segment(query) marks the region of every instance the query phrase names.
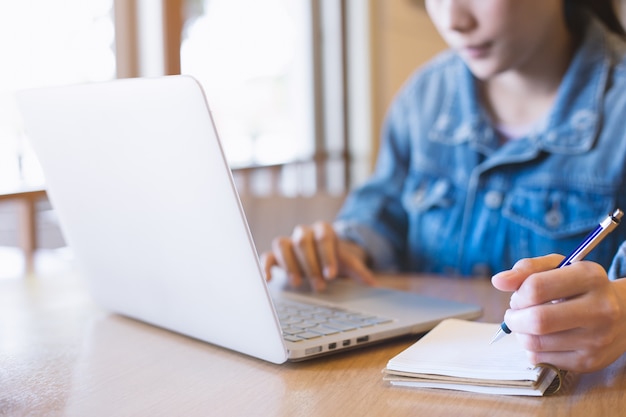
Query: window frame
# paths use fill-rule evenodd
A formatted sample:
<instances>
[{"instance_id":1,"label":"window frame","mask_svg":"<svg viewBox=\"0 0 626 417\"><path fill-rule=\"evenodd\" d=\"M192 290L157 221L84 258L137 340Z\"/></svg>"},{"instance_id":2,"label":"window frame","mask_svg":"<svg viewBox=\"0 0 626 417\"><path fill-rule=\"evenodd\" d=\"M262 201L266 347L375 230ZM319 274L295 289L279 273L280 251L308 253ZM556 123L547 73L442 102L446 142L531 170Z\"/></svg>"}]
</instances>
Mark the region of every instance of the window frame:
<instances>
[{"instance_id":1,"label":"window frame","mask_svg":"<svg viewBox=\"0 0 626 417\"><path fill-rule=\"evenodd\" d=\"M346 192L353 183L350 120L350 100L348 88L349 68L348 57L346 53L348 40L348 0L310 0L311 22L312 84L314 153L306 160L296 160L270 167L245 166L233 171L239 171L249 189L256 170L270 169L274 176L287 172L302 171L304 167L312 166L315 171L315 191ZM154 8L154 0L114 0L116 43L117 78L144 77L149 71L142 59L142 50L147 48L146 42L155 40L141 39L141 1L149 1ZM157 5L161 13L162 39L156 40L161 43L163 60L160 75L172 75L181 73L180 49L185 18L185 0L161 0ZM279 192L278 187L272 186L272 192ZM276 185L281 181L273 180Z\"/></svg>"}]
</instances>

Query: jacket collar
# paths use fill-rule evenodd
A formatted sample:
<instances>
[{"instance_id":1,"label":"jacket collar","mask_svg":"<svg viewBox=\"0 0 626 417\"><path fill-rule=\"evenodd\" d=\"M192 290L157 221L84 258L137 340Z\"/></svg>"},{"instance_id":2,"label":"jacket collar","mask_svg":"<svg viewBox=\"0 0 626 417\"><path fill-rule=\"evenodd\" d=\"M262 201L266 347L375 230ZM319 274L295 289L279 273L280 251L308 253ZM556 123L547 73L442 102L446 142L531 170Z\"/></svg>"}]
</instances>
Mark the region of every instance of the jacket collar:
<instances>
[{"instance_id":1,"label":"jacket collar","mask_svg":"<svg viewBox=\"0 0 626 417\"><path fill-rule=\"evenodd\" d=\"M603 97L607 82L611 64L605 30L601 23L593 18L589 18L585 35L560 85L555 102L545 123L525 138L533 145L533 153L542 150L553 153L573 154L586 152L592 147L598 133L601 120ZM430 140L451 144L466 142L484 154L492 153L499 148L498 138L485 113L479 104L474 77L460 58L456 57L445 76L462 81L449 84L456 86L464 86L448 93L443 106L429 135Z\"/></svg>"}]
</instances>

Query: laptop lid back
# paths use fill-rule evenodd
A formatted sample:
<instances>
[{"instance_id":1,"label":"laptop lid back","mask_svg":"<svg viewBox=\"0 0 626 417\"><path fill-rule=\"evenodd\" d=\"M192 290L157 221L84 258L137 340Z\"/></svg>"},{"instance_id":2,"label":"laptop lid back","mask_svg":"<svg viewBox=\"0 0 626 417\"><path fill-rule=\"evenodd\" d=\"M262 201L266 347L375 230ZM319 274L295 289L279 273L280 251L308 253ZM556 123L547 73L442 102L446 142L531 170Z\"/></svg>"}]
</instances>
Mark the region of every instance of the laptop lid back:
<instances>
[{"instance_id":1,"label":"laptop lid back","mask_svg":"<svg viewBox=\"0 0 626 417\"><path fill-rule=\"evenodd\" d=\"M280 329L258 261L257 255L202 89L192 77L172 76L150 79L129 79L110 82L21 91L17 98L29 137L42 166L50 199L69 244L97 302L110 310L268 361L282 363L287 359Z\"/></svg>"}]
</instances>

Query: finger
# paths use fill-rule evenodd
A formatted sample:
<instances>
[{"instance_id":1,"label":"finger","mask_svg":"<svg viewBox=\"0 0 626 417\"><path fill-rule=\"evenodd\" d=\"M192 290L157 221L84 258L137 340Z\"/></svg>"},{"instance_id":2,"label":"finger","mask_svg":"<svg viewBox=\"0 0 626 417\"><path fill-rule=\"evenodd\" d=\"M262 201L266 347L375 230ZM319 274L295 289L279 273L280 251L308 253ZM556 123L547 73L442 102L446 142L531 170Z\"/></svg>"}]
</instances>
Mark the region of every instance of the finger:
<instances>
[{"instance_id":1,"label":"finger","mask_svg":"<svg viewBox=\"0 0 626 417\"><path fill-rule=\"evenodd\" d=\"M349 253L345 253L339 252L339 261L343 268L345 275L357 281L367 285L374 286L379 285L372 271L357 257Z\"/></svg>"},{"instance_id":2,"label":"finger","mask_svg":"<svg viewBox=\"0 0 626 417\"><path fill-rule=\"evenodd\" d=\"M591 291L599 286L604 285L609 281L603 268L596 263L581 261L562 268L547 271L533 274L526 279L515 293L511 296L511 308L520 309L535 305L543 304L555 300L563 300L581 295Z\"/></svg>"},{"instance_id":3,"label":"finger","mask_svg":"<svg viewBox=\"0 0 626 417\"><path fill-rule=\"evenodd\" d=\"M290 238L285 237L280 237L273 240L272 244L273 252L275 259L278 264L286 273L291 286L298 287L302 285L302 272L301 270L293 249L293 245Z\"/></svg>"},{"instance_id":4,"label":"finger","mask_svg":"<svg viewBox=\"0 0 626 417\"><path fill-rule=\"evenodd\" d=\"M573 351L581 348L589 333L587 329L580 328L577 328L564 331L542 335L536 335L516 332L515 335L521 346L526 350L536 352L562 352Z\"/></svg>"},{"instance_id":5,"label":"finger","mask_svg":"<svg viewBox=\"0 0 626 417\"><path fill-rule=\"evenodd\" d=\"M312 228L304 226L297 226L294 230L292 237L294 244L294 252L299 263L301 269L315 291L323 291L326 287L326 283L322 276L314 235Z\"/></svg>"},{"instance_id":6,"label":"finger","mask_svg":"<svg viewBox=\"0 0 626 417\"><path fill-rule=\"evenodd\" d=\"M572 371L582 373L593 372L605 368L616 359L611 356L597 355L591 354L584 350L573 350L558 352L540 352L526 351L530 363L534 364L547 363L551 364L564 371Z\"/></svg>"},{"instance_id":7,"label":"finger","mask_svg":"<svg viewBox=\"0 0 626 417\"><path fill-rule=\"evenodd\" d=\"M583 372L581 364L581 357L579 351L553 352L540 352L526 351L526 354L530 363L534 365L545 363L550 364L561 370Z\"/></svg>"},{"instance_id":8,"label":"finger","mask_svg":"<svg viewBox=\"0 0 626 417\"><path fill-rule=\"evenodd\" d=\"M591 327L595 327L594 322L602 321L603 318L597 315L590 306L590 303L587 297L579 297L555 303L547 303L526 308L520 309L510 309L505 312L504 319L510 329L516 332L537 335L544 335L578 328Z\"/></svg>"},{"instance_id":9,"label":"finger","mask_svg":"<svg viewBox=\"0 0 626 417\"><path fill-rule=\"evenodd\" d=\"M564 302L558 305L554 304L545 304L522 309L510 309L505 312L504 319L508 326L513 332L537 335L544 335L569 329L573 327L579 327L578 325L572 326L567 315L572 309L566 308Z\"/></svg>"},{"instance_id":10,"label":"finger","mask_svg":"<svg viewBox=\"0 0 626 417\"><path fill-rule=\"evenodd\" d=\"M515 334L518 340L527 353L531 362L535 364L544 362L553 364L562 369L584 372L591 372L605 367L616 360L623 352L620 348L616 348L611 337L599 337L595 332L585 328L580 328L541 336L521 334Z\"/></svg>"},{"instance_id":11,"label":"finger","mask_svg":"<svg viewBox=\"0 0 626 417\"><path fill-rule=\"evenodd\" d=\"M492 284L498 289L502 291L516 291L528 277L535 273L553 269L556 267L563 258L561 255L550 254L545 256L532 258L524 258L515 263L512 269L500 272L492 277Z\"/></svg>"},{"instance_id":12,"label":"finger","mask_svg":"<svg viewBox=\"0 0 626 417\"><path fill-rule=\"evenodd\" d=\"M317 247L317 252L321 266L321 271L325 279L333 279L337 277L339 268L337 255L338 251L338 238L329 222L318 222L313 225L314 234Z\"/></svg>"},{"instance_id":13,"label":"finger","mask_svg":"<svg viewBox=\"0 0 626 417\"><path fill-rule=\"evenodd\" d=\"M261 255L260 259L260 263L264 272L265 277L266 281L270 282L272 278L271 269L275 266L279 266L275 255L271 252L266 252Z\"/></svg>"}]
</instances>

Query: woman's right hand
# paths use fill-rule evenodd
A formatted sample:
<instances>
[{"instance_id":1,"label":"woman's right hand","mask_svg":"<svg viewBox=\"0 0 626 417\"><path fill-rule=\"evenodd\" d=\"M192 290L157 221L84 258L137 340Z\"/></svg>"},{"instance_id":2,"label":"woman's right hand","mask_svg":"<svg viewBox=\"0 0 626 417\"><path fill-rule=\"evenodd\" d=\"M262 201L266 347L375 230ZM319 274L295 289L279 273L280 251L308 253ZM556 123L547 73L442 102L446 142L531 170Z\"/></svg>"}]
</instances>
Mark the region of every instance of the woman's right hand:
<instances>
[{"instance_id":1,"label":"woman's right hand","mask_svg":"<svg viewBox=\"0 0 626 417\"><path fill-rule=\"evenodd\" d=\"M290 237L276 237L272 243L272 250L261 255L261 263L268 281L272 279L271 268L280 267L286 272L290 286L299 287L307 280L314 291L322 291L326 288L327 282L341 276L346 276L368 285L377 285L373 273L366 264L367 254L361 247L352 242L339 239L331 224L327 222L317 222L312 225L297 225Z\"/></svg>"}]
</instances>

